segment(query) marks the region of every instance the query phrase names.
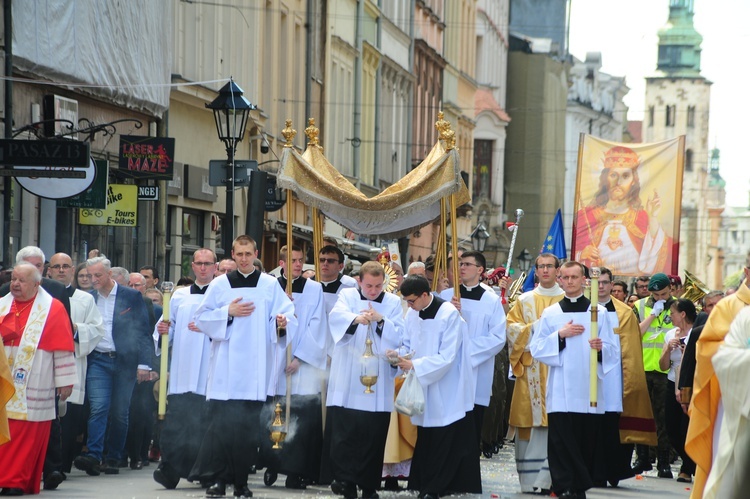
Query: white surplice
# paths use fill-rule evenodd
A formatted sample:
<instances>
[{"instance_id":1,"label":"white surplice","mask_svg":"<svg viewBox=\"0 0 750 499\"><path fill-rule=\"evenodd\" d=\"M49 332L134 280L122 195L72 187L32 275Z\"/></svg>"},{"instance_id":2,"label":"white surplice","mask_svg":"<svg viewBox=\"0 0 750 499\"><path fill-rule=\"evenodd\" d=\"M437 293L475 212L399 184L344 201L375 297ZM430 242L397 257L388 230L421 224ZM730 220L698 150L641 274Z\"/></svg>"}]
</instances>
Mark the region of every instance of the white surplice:
<instances>
[{"instance_id":1,"label":"white surplice","mask_svg":"<svg viewBox=\"0 0 750 499\"><path fill-rule=\"evenodd\" d=\"M244 400L265 401L271 374L271 361L277 342L285 346L296 323L293 304L271 275L260 273L255 287L230 287L229 274L220 276L212 281L194 315L196 326L212 340L206 395L208 400ZM229 304L237 298L241 298L243 303L252 302L256 308L250 316L229 318ZM277 338L276 314L284 314L288 320L287 335L281 338Z\"/></svg>"},{"instance_id":2,"label":"white surplice","mask_svg":"<svg viewBox=\"0 0 750 499\"><path fill-rule=\"evenodd\" d=\"M590 305L588 312L574 312L564 313L559 302L545 309L541 317L538 331L535 332L530 344L530 351L535 358L549 366L546 396L546 413L564 412L604 414L606 404L598 402L597 407L590 407L589 378L590 355L591 349L589 343L591 327ZM602 340L602 361L597 363L597 375L598 379L597 400L604 401L604 385L602 381L607 373L621 366L620 352L611 327L606 309L599 304L598 323L599 336ZM565 348L560 350L559 329L572 320L574 324L583 325L585 330L582 334L565 339ZM622 397L619 396L619 406L614 405L607 410L622 412Z\"/></svg>"},{"instance_id":3,"label":"white surplice","mask_svg":"<svg viewBox=\"0 0 750 499\"><path fill-rule=\"evenodd\" d=\"M604 403L605 412L622 412L623 383L622 362L618 367L613 369L606 373L602 382L604 395L603 403ZM609 321L609 325L613 330L619 327L619 318L616 311L608 310L606 313ZM614 334L613 338L618 350L621 354L620 339L619 334ZM606 308L608 304L601 304Z\"/></svg>"},{"instance_id":4,"label":"white surplice","mask_svg":"<svg viewBox=\"0 0 750 499\"><path fill-rule=\"evenodd\" d=\"M105 333L101 315L92 295L86 292L76 289L70 299L70 310L71 322L76 325L77 331L74 336L79 340L75 342L75 361L78 380L73 386L73 390L67 401L74 404L80 405L84 404L87 366L87 357L95 348Z\"/></svg>"},{"instance_id":5,"label":"white surplice","mask_svg":"<svg viewBox=\"0 0 750 499\"><path fill-rule=\"evenodd\" d=\"M489 406L494 376L494 366L495 356L504 348L506 341L506 317L500 297L491 290L480 283L470 289L461 284L461 315L468 325L469 340L466 347L470 356L472 368L476 386L475 404L485 407ZM449 302L453 297L454 292L453 287L445 290L440 294L441 298Z\"/></svg>"},{"instance_id":6,"label":"white surplice","mask_svg":"<svg viewBox=\"0 0 750 499\"><path fill-rule=\"evenodd\" d=\"M170 314L169 343L172 347L169 372L168 395L191 393L205 396L208 376L211 342L207 335L198 334L188 329L189 323L193 321L194 313L204 298L204 294L190 293L194 285L175 289L170 301ZM153 336L156 346L156 355L161 355L160 335L155 327ZM159 322L163 320L161 316Z\"/></svg>"},{"instance_id":7,"label":"white surplice","mask_svg":"<svg viewBox=\"0 0 750 499\"><path fill-rule=\"evenodd\" d=\"M364 299L358 289L348 288L339 292L338 299L329 316L329 326L334 346L332 356L327 397L327 405L372 412L389 412L393 411L395 369L385 359L385 350L395 349L401 344L404 328L400 300L395 294L381 292L382 302ZM366 337L370 328L374 354L378 356L379 378L373 387L374 393L364 393L365 387L360 383L361 365L361 358L364 354ZM375 326L355 325L354 334L346 334L354 319L370 306L382 315L384 319L381 336L375 332Z\"/></svg>"},{"instance_id":8,"label":"white surplice","mask_svg":"<svg viewBox=\"0 0 750 499\"><path fill-rule=\"evenodd\" d=\"M296 395L315 395L321 393L322 382L326 375L328 327L322 285L310 279L300 277L294 279L292 295L297 324L288 326L286 330L291 331L292 356L300 361L299 369L291 377L291 394ZM278 342L275 346L273 369L268 394L270 396L286 394L286 376L284 371L286 366L286 348ZM279 280L283 290L283 282ZM295 291L301 288L301 292Z\"/></svg>"},{"instance_id":9,"label":"white surplice","mask_svg":"<svg viewBox=\"0 0 750 499\"><path fill-rule=\"evenodd\" d=\"M405 320L406 330L404 345L415 352L413 360L414 372L424 392L425 398L425 413L410 417L413 424L424 427L444 427L462 418L473 409L475 386L470 354L468 349L469 337L467 324L451 303L433 296L431 303L421 313L412 309L407 312Z\"/></svg>"}]
</instances>

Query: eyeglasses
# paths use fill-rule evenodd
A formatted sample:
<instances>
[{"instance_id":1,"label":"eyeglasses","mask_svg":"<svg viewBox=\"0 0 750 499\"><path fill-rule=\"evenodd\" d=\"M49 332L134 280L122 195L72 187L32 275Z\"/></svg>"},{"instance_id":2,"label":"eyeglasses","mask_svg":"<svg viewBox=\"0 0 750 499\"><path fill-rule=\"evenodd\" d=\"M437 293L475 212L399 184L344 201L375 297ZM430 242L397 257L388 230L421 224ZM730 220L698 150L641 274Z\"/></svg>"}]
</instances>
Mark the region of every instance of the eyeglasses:
<instances>
[{"instance_id":1,"label":"eyeglasses","mask_svg":"<svg viewBox=\"0 0 750 499\"><path fill-rule=\"evenodd\" d=\"M556 268L555 264L537 264L536 267L538 269L552 269Z\"/></svg>"},{"instance_id":2,"label":"eyeglasses","mask_svg":"<svg viewBox=\"0 0 750 499\"><path fill-rule=\"evenodd\" d=\"M599 284L602 285L607 285L611 284L611 281L607 280L599 280Z\"/></svg>"},{"instance_id":3,"label":"eyeglasses","mask_svg":"<svg viewBox=\"0 0 750 499\"><path fill-rule=\"evenodd\" d=\"M473 263L467 262L460 262L459 265L461 267L465 267L472 266L479 267L479 265Z\"/></svg>"},{"instance_id":4,"label":"eyeglasses","mask_svg":"<svg viewBox=\"0 0 750 499\"><path fill-rule=\"evenodd\" d=\"M207 267L215 265L215 262L193 262L193 266L194 265L201 267Z\"/></svg>"},{"instance_id":5,"label":"eyeglasses","mask_svg":"<svg viewBox=\"0 0 750 499\"><path fill-rule=\"evenodd\" d=\"M49 267L50 269L57 270L61 269L66 270L70 269L73 267L71 265L65 264L57 264Z\"/></svg>"},{"instance_id":6,"label":"eyeglasses","mask_svg":"<svg viewBox=\"0 0 750 499\"><path fill-rule=\"evenodd\" d=\"M319 262L322 263L335 264L339 263L339 260L335 258L319 258Z\"/></svg>"},{"instance_id":7,"label":"eyeglasses","mask_svg":"<svg viewBox=\"0 0 750 499\"><path fill-rule=\"evenodd\" d=\"M647 289L648 285L649 284L636 284L636 288L641 289Z\"/></svg>"},{"instance_id":8,"label":"eyeglasses","mask_svg":"<svg viewBox=\"0 0 750 499\"><path fill-rule=\"evenodd\" d=\"M419 299L417 298L413 298L415 299L407 299L405 300L407 304L412 305Z\"/></svg>"}]
</instances>

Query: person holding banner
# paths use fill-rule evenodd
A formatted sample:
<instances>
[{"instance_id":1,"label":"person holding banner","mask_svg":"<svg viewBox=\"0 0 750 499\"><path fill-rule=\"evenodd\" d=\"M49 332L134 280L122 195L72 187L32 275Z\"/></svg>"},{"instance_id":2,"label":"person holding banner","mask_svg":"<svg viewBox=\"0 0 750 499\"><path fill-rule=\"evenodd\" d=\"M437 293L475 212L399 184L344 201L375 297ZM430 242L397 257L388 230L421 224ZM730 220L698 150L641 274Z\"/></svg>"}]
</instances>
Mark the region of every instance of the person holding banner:
<instances>
[{"instance_id":1,"label":"person holding banner","mask_svg":"<svg viewBox=\"0 0 750 499\"><path fill-rule=\"evenodd\" d=\"M665 270L671 247L671 240L662 228L657 216L662 206L662 202L656 189L648 198L644 209L640 195L640 182L637 169L641 166L640 158L632 149L616 145L604 153L604 167L600 174L598 189L589 205L579 210L577 216L575 247L575 259L588 266L607 266L616 275L628 275L649 274Z\"/></svg>"},{"instance_id":2,"label":"person holding banner","mask_svg":"<svg viewBox=\"0 0 750 499\"><path fill-rule=\"evenodd\" d=\"M547 308L542 314L539 326L530 343L530 350L535 359L549 366L549 375L547 380L546 403L549 426L549 465L552 482L552 489L559 498L574 499L585 499L585 491L593 486L592 478L595 464L596 442L601 438L600 429L605 408L617 412L622 412L622 400L611 404L590 402L589 383L590 378L589 361L591 349L597 350L599 359L597 370L597 400L605 401L603 378L616 369L621 369L620 351L605 308L598 304L598 337L590 338L592 319L591 302L582 294L585 277L584 267L580 263L571 261L562 265L560 270L565 296L561 301Z\"/></svg>"}]
</instances>

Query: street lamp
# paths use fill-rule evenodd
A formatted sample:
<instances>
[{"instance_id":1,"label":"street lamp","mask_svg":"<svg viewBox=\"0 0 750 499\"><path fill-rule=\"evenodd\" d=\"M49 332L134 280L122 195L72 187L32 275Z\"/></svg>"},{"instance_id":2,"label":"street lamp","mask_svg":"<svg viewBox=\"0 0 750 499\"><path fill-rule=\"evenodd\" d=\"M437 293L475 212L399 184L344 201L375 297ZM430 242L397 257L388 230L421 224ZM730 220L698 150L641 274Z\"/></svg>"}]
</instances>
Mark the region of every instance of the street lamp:
<instances>
[{"instance_id":1,"label":"street lamp","mask_svg":"<svg viewBox=\"0 0 750 499\"><path fill-rule=\"evenodd\" d=\"M480 222L475 228L471 235L472 246L475 251L483 252L485 248L486 243L490 236L483 222Z\"/></svg>"},{"instance_id":2,"label":"street lamp","mask_svg":"<svg viewBox=\"0 0 750 499\"><path fill-rule=\"evenodd\" d=\"M519 267L521 271L526 272L528 271L531 265L532 257L529 251L525 248L518 254L517 258L519 262Z\"/></svg>"},{"instance_id":3,"label":"street lamp","mask_svg":"<svg viewBox=\"0 0 750 499\"><path fill-rule=\"evenodd\" d=\"M257 108L243 96L243 91L232 79L225 86L220 89L218 97L205 106L213 111L218 137L224 142L228 158L226 172L226 199L225 226L222 230L222 246L226 255L228 255L234 238L234 189L235 185L234 164L234 158L237 143L241 141L244 136L250 111Z\"/></svg>"}]
</instances>

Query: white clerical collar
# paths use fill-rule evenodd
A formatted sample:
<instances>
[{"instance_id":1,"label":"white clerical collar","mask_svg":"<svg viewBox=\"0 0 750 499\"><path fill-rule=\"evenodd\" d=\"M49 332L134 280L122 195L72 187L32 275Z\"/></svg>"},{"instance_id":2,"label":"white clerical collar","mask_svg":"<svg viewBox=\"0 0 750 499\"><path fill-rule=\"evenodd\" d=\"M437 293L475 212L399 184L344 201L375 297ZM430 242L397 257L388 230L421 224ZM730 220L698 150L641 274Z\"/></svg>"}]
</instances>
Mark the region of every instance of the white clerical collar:
<instances>
[{"instance_id":1,"label":"white clerical collar","mask_svg":"<svg viewBox=\"0 0 750 499\"><path fill-rule=\"evenodd\" d=\"M195 282L195 284L198 288L202 290L203 289L209 285L209 283L204 284L202 285ZM245 277L247 277L246 275Z\"/></svg>"},{"instance_id":2,"label":"white clerical collar","mask_svg":"<svg viewBox=\"0 0 750 499\"><path fill-rule=\"evenodd\" d=\"M545 296L557 296L561 293L561 289L556 282L551 288L545 288L540 285L535 288L534 291L539 294Z\"/></svg>"},{"instance_id":3,"label":"white clerical collar","mask_svg":"<svg viewBox=\"0 0 750 499\"><path fill-rule=\"evenodd\" d=\"M256 271L256 269L254 269L254 270L247 274L244 273L238 270L238 274L239 273L246 279Z\"/></svg>"},{"instance_id":4,"label":"white clerical collar","mask_svg":"<svg viewBox=\"0 0 750 499\"><path fill-rule=\"evenodd\" d=\"M611 298L606 301L599 300L599 304L603 306L605 306L613 300Z\"/></svg>"},{"instance_id":5,"label":"white clerical collar","mask_svg":"<svg viewBox=\"0 0 750 499\"><path fill-rule=\"evenodd\" d=\"M568 297L566 294L566 297L570 302L575 303L582 297L584 296L583 292L581 292L581 294L575 297Z\"/></svg>"},{"instance_id":6,"label":"white clerical collar","mask_svg":"<svg viewBox=\"0 0 750 499\"><path fill-rule=\"evenodd\" d=\"M473 286L468 286L462 283L462 285L467 291L471 291L481 285L481 282L477 282L477 284Z\"/></svg>"}]
</instances>

